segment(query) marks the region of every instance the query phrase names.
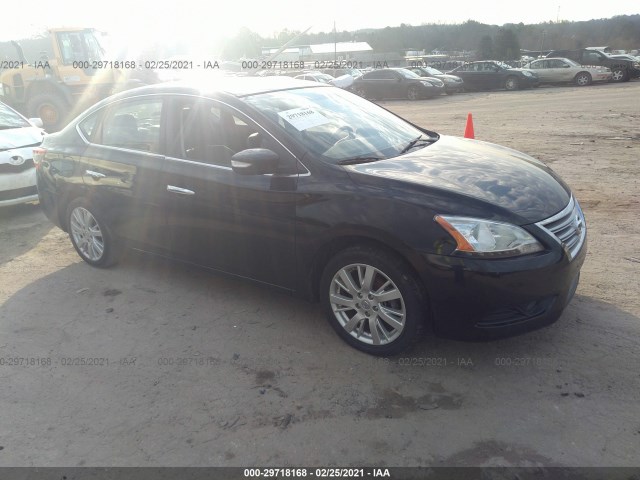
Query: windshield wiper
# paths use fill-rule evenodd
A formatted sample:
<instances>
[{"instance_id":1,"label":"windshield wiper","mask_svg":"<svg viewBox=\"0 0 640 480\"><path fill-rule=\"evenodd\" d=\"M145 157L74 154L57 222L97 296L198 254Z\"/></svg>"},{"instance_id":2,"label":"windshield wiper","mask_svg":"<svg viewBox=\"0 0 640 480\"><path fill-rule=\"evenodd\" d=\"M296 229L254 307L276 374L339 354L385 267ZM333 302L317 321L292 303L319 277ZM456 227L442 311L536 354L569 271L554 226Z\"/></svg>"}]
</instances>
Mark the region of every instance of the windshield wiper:
<instances>
[{"instance_id":1,"label":"windshield wiper","mask_svg":"<svg viewBox=\"0 0 640 480\"><path fill-rule=\"evenodd\" d=\"M380 157L370 156L363 156L361 157L357 157L341 160L336 163L339 165L352 165L357 164L368 163L376 161L383 160L384 159Z\"/></svg>"},{"instance_id":2,"label":"windshield wiper","mask_svg":"<svg viewBox=\"0 0 640 480\"><path fill-rule=\"evenodd\" d=\"M427 143L431 143L435 142L435 139L431 138L421 138L424 136L420 135L419 136L410 142L400 153L400 155L406 153L414 147L418 142L422 140L422 141Z\"/></svg>"}]
</instances>

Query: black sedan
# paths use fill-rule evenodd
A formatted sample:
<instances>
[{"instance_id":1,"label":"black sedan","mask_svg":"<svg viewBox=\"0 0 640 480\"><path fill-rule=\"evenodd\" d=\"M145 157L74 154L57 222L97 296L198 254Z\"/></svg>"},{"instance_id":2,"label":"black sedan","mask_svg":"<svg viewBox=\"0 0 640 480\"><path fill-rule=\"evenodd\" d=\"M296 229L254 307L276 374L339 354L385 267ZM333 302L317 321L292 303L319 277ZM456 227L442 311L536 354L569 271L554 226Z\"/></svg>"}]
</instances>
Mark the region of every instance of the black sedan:
<instances>
[{"instance_id":1,"label":"black sedan","mask_svg":"<svg viewBox=\"0 0 640 480\"><path fill-rule=\"evenodd\" d=\"M516 90L524 88L537 87L539 83L537 75L533 72L527 69L513 68L506 64L498 61L477 61L464 64L448 72L449 74L458 76L463 79L466 89L486 90L497 89Z\"/></svg>"},{"instance_id":2,"label":"black sedan","mask_svg":"<svg viewBox=\"0 0 640 480\"><path fill-rule=\"evenodd\" d=\"M444 85L445 91L449 95L464 91L464 82L460 77L453 75L445 74L439 70L432 67L424 66L411 66L406 68L421 77L436 78L442 81Z\"/></svg>"},{"instance_id":3,"label":"black sedan","mask_svg":"<svg viewBox=\"0 0 640 480\"><path fill-rule=\"evenodd\" d=\"M444 85L442 81L434 78L422 78L409 70L402 68L386 68L371 71L356 79L351 87L353 92L365 98L373 98L377 100L400 98L407 98L411 100L416 100L422 98L430 98L441 94L444 90Z\"/></svg>"},{"instance_id":4,"label":"black sedan","mask_svg":"<svg viewBox=\"0 0 640 480\"><path fill-rule=\"evenodd\" d=\"M192 86L154 85L124 92L98 103L58 133L48 136L35 152L39 196L46 215L68 234L80 257L90 265L104 267L114 263L124 248L130 247L251 280L322 303L332 326L347 343L370 354L385 355L400 352L429 328L441 335L494 337L526 331L555 321L573 296L586 252L585 217L567 185L546 165L522 153L488 143L440 135L410 123L364 99L338 88L280 77L221 79L214 89L201 90Z\"/></svg>"}]
</instances>

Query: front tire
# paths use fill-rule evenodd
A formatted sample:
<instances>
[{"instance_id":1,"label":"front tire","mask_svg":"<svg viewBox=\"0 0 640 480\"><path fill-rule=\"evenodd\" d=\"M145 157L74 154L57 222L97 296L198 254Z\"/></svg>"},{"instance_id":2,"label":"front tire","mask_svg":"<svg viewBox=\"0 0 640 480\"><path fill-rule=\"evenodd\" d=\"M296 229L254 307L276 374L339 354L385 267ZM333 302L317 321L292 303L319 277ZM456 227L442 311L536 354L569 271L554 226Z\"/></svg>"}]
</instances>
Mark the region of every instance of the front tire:
<instances>
[{"instance_id":1,"label":"front tire","mask_svg":"<svg viewBox=\"0 0 640 480\"><path fill-rule=\"evenodd\" d=\"M27 103L27 110L30 117L41 118L45 130L49 133L57 131L66 125L66 118L69 112L69 106L65 100L59 95L54 93L42 93L33 96Z\"/></svg>"},{"instance_id":2,"label":"front tire","mask_svg":"<svg viewBox=\"0 0 640 480\"><path fill-rule=\"evenodd\" d=\"M388 251L374 247L356 246L344 250L333 257L325 267L320 284L320 298L330 324L345 342L357 349L369 354L383 356L400 353L418 339L426 314L425 297L418 281L408 265L403 259Z\"/></svg>"},{"instance_id":3,"label":"front tire","mask_svg":"<svg viewBox=\"0 0 640 480\"><path fill-rule=\"evenodd\" d=\"M70 203L67 209L67 226L70 239L77 252L84 261L93 266L105 268L116 263L118 249L111 231L97 208L85 200L80 198Z\"/></svg>"},{"instance_id":4,"label":"front tire","mask_svg":"<svg viewBox=\"0 0 640 480\"><path fill-rule=\"evenodd\" d=\"M506 79L505 84L505 89L509 91L519 90L519 82L517 78L512 76L511 76Z\"/></svg>"},{"instance_id":5,"label":"front tire","mask_svg":"<svg viewBox=\"0 0 640 480\"><path fill-rule=\"evenodd\" d=\"M407 94L407 98L410 100L414 101L419 99L420 95L420 93L417 87L413 86L408 89Z\"/></svg>"},{"instance_id":6,"label":"front tire","mask_svg":"<svg viewBox=\"0 0 640 480\"><path fill-rule=\"evenodd\" d=\"M581 72L577 74L575 78L575 82L577 86L587 86L591 84L592 83L592 79L591 75L587 72Z\"/></svg>"}]
</instances>

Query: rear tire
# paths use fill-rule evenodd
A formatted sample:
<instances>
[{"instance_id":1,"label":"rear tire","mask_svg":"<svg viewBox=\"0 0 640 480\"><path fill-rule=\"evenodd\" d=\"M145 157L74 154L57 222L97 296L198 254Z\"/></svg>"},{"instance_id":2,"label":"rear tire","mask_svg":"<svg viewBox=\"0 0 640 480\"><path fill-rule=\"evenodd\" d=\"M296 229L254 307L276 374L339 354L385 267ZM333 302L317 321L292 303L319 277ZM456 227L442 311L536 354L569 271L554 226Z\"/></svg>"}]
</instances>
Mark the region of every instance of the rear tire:
<instances>
[{"instance_id":1,"label":"rear tire","mask_svg":"<svg viewBox=\"0 0 640 480\"><path fill-rule=\"evenodd\" d=\"M365 88L361 86L358 86L353 89L353 90L355 94L363 98L367 98L367 93Z\"/></svg>"},{"instance_id":2,"label":"rear tire","mask_svg":"<svg viewBox=\"0 0 640 480\"><path fill-rule=\"evenodd\" d=\"M81 258L90 265L103 268L109 267L117 262L119 249L111 231L99 209L83 198L78 198L70 203L67 209L67 228L71 242Z\"/></svg>"},{"instance_id":3,"label":"rear tire","mask_svg":"<svg viewBox=\"0 0 640 480\"><path fill-rule=\"evenodd\" d=\"M628 81L629 79L629 73L627 69L623 68L617 68L612 70L612 81L615 82L621 82Z\"/></svg>"},{"instance_id":4,"label":"rear tire","mask_svg":"<svg viewBox=\"0 0 640 480\"><path fill-rule=\"evenodd\" d=\"M383 356L397 354L406 349L419 338L427 312L426 299L419 282L407 263L402 258L391 252L380 248L367 246L354 246L339 252L326 265L320 283L320 300L330 323L341 338L353 347L369 354Z\"/></svg>"}]
</instances>

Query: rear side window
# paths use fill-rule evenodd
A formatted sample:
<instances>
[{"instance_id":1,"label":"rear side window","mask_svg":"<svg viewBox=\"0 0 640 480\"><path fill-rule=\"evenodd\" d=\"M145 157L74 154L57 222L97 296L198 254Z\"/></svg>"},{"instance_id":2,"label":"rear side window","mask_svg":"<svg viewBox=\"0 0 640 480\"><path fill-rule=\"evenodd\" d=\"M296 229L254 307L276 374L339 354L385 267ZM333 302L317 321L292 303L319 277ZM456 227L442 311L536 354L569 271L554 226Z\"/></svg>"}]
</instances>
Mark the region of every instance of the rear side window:
<instances>
[{"instance_id":1,"label":"rear side window","mask_svg":"<svg viewBox=\"0 0 640 480\"><path fill-rule=\"evenodd\" d=\"M93 114L81 122L80 121L79 127L83 135L87 140L91 141L92 135L95 131L95 128L97 124L98 114Z\"/></svg>"},{"instance_id":2,"label":"rear side window","mask_svg":"<svg viewBox=\"0 0 640 480\"><path fill-rule=\"evenodd\" d=\"M115 147L152 153L160 153L160 124L163 106L163 99L155 98L140 99L125 101L109 108L102 122L100 139L96 139L94 143Z\"/></svg>"}]
</instances>

